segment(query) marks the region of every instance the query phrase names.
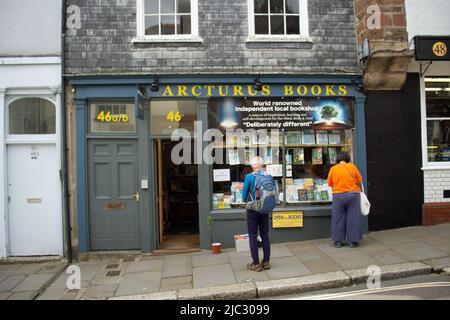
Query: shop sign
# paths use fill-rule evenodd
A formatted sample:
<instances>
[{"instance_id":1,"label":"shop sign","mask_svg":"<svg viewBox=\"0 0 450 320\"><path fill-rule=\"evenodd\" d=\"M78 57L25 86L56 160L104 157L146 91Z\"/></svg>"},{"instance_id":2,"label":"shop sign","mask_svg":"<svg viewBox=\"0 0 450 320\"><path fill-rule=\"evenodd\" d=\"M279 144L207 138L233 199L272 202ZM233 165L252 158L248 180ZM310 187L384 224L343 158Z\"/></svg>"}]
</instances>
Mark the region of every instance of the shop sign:
<instances>
[{"instance_id":1,"label":"shop sign","mask_svg":"<svg viewBox=\"0 0 450 320\"><path fill-rule=\"evenodd\" d=\"M146 97L142 94L141 90L137 90L135 98L135 108L136 118L143 120L144 118L144 108L146 101Z\"/></svg>"},{"instance_id":2,"label":"shop sign","mask_svg":"<svg viewBox=\"0 0 450 320\"><path fill-rule=\"evenodd\" d=\"M416 60L437 61L450 61L450 37L442 37L420 36L415 36L415 56Z\"/></svg>"},{"instance_id":3,"label":"shop sign","mask_svg":"<svg viewBox=\"0 0 450 320\"><path fill-rule=\"evenodd\" d=\"M214 99L210 101L209 112L212 126L216 128L225 129L280 129L291 130L314 129L347 129L353 127L352 99L348 98L325 99L309 98L305 98L277 99L273 98L261 99L233 99Z\"/></svg>"},{"instance_id":4,"label":"shop sign","mask_svg":"<svg viewBox=\"0 0 450 320\"><path fill-rule=\"evenodd\" d=\"M275 228L298 228L303 227L303 212L301 211L291 211L289 212L273 212L272 215L272 227Z\"/></svg>"},{"instance_id":5,"label":"shop sign","mask_svg":"<svg viewBox=\"0 0 450 320\"><path fill-rule=\"evenodd\" d=\"M253 88L253 84L190 84L186 85L162 85L159 91L155 92L148 92L153 97L175 98L196 97L273 97L277 96L290 97L304 97L308 96L321 97L339 97L355 95L354 89L345 85L331 84L262 84L262 91L257 91Z\"/></svg>"}]
</instances>

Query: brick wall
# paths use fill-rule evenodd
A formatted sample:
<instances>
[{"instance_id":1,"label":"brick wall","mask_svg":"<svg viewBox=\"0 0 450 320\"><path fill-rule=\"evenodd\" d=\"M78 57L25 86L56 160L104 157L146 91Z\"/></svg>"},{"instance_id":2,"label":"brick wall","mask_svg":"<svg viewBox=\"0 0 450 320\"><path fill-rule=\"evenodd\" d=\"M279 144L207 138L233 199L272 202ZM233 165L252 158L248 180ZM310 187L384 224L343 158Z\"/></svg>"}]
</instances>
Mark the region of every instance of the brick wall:
<instances>
[{"instance_id":1,"label":"brick wall","mask_svg":"<svg viewBox=\"0 0 450 320\"><path fill-rule=\"evenodd\" d=\"M74 4L81 8L82 28L78 30L67 30L66 45L66 73L70 74L165 73L249 73L253 72L270 73L341 73L356 72L357 64L357 56L353 0L308 0L310 35L313 43L245 43L248 33L247 0L199 0L199 36L204 39L202 44L185 44L187 43L133 45L131 41L136 34L136 0L67 0L67 6Z\"/></svg>"},{"instance_id":2,"label":"brick wall","mask_svg":"<svg viewBox=\"0 0 450 320\"><path fill-rule=\"evenodd\" d=\"M450 198L444 198L444 190L450 190L450 170L426 170L424 173L425 202L423 206L423 225L429 225L450 222Z\"/></svg>"}]
</instances>

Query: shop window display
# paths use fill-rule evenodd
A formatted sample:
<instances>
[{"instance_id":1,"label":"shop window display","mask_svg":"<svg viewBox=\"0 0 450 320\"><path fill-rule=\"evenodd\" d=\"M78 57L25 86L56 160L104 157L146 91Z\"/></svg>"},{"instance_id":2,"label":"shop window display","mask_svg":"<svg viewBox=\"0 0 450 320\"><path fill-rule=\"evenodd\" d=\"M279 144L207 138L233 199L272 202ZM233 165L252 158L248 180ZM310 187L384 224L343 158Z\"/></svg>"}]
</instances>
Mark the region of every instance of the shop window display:
<instances>
[{"instance_id":1,"label":"shop window display","mask_svg":"<svg viewBox=\"0 0 450 320\"><path fill-rule=\"evenodd\" d=\"M261 156L264 160L266 172L272 175L278 186L280 207L289 206L330 204L332 200L331 188L327 185L327 178L330 168L335 164L337 155L340 151L347 151L353 158L353 109L351 100L329 102L305 98L288 100L283 99L284 103L279 103L279 99L270 99L263 102L249 99L227 101L213 100L210 104L210 128L219 128L224 134L223 142L216 145L216 153L221 152L226 163L214 163L213 168L213 193L212 197L213 209L245 208L242 196L244 176L252 171L248 162L252 155ZM299 116L292 126L306 124L304 128L256 129L247 127L259 123L265 123L276 128L278 116L284 124L290 118ZM230 111L245 110L244 106L249 107L249 114ZM276 111L275 105L283 105L284 112ZM295 112L290 115L288 106L295 106ZM253 108L255 105L267 107L259 109ZM337 112L330 111L327 107L336 108ZM264 122L264 117L269 118L271 122ZM322 115L317 117L313 114L318 113ZM335 120L338 116L345 119Z\"/></svg>"}]
</instances>

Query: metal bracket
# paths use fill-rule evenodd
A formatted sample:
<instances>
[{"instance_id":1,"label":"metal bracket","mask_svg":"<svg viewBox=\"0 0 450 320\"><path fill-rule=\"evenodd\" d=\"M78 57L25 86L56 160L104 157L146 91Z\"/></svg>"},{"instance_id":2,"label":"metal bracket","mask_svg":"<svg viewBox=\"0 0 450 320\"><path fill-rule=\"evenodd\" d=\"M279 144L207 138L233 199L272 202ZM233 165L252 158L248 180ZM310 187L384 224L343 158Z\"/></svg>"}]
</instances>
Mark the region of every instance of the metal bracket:
<instances>
[{"instance_id":1,"label":"metal bracket","mask_svg":"<svg viewBox=\"0 0 450 320\"><path fill-rule=\"evenodd\" d=\"M420 63L420 77L423 78L425 74L433 62L434 61L430 61L426 66L425 70L423 70L423 68L424 64Z\"/></svg>"}]
</instances>

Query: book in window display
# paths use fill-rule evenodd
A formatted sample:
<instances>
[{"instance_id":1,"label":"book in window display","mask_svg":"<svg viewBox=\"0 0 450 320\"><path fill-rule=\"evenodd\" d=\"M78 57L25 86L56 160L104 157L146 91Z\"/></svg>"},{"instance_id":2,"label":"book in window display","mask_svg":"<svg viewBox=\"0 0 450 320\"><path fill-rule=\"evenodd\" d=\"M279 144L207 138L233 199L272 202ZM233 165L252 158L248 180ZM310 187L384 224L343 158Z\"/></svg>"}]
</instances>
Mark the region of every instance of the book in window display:
<instances>
[{"instance_id":1,"label":"book in window display","mask_svg":"<svg viewBox=\"0 0 450 320\"><path fill-rule=\"evenodd\" d=\"M335 164L337 159L337 149L335 148L330 148L332 147L328 148L328 150L329 160L330 164Z\"/></svg>"},{"instance_id":2,"label":"book in window display","mask_svg":"<svg viewBox=\"0 0 450 320\"><path fill-rule=\"evenodd\" d=\"M313 148L312 151L312 164L314 165L323 164L323 159L322 148L320 147L316 148Z\"/></svg>"},{"instance_id":3,"label":"book in window display","mask_svg":"<svg viewBox=\"0 0 450 320\"><path fill-rule=\"evenodd\" d=\"M298 131L287 131L285 134L285 144L288 145L299 145L302 143L301 138L300 132Z\"/></svg>"},{"instance_id":4,"label":"book in window display","mask_svg":"<svg viewBox=\"0 0 450 320\"><path fill-rule=\"evenodd\" d=\"M313 189L314 189L314 180L311 178L305 178L304 181L304 189L308 190Z\"/></svg>"},{"instance_id":5,"label":"book in window display","mask_svg":"<svg viewBox=\"0 0 450 320\"><path fill-rule=\"evenodd\" d=\"M311 189L313 190L307 190L307 201L315 201L315 190Z\"/></svg>"},{"instance_id":6,"label":"book in window display","mask_svg":"<svg viewBox=\"0 0 450 320\"><path fill-rule=\"evenodd\" d=\"M234 165L238 165L240 164L239 153L237 149L228 149L228 157L229 165L233 166Z\"/></svg>"},{"instance_id":7,"label":"book in window display","mask_svg":"<svg viewBox=\"0 0 450 320\"><path fill-rule=\"evenodd\" d=\"M295 185L287 185L286 188L286 201L289 202L295 202L299 201L299 196L298 194L299 186L294 184Z\"/></svg>"},{"instance_id":8,"label":"book in window display","mask_svg":"<svg viewBox=\"0 0 450 320\"><path fill-rule=\"evenodd\" d=\"M285 156L286 164L292 164L293 162L293 155L290 150L287 150Z\"/></svg>"},{"instance_id":9,"label":"book in window display","mask_svg":"<svg viewBox=\"0 0 450 320\"><path fill-rule=\"evenodd\" d=\"M328 144L328 132L325 130L318 130L316 133L316 138L317 144Z\"/></svg>"},{"instance_id":10,"label":"book in window display","mask_svg":"<svg viewBox=\"0 0 450 320\"><path fill-rule=\"evenodd\" d=\"M243 183L239 182L232 182L231 189L231 200L233 204L241 204L243 203L242 194L243 187Z\"/></svg>"},{"instance_id":11,"label":"book in window display","mask_svg":"<svg viewBox=\"0 0 450 320\"><path fill-rule=\"evenodd\" d=\"M302 132L302 138L303 144L308 145L314 145L315 143L315 137L314 130L305 130L303 131Z\"/></svg>"},{"instance_id":12,"label":"book in window display","mask_svg":"<svg viewBox=\"0 0 450 320\"><path fill-rule=\"evenodd\" d=\"M341 132L337 130L330 130L328 135L329 139L329 144L340 144L342 143L341 138Z\"/></svg>"},{"instance_id":13,"label":"book in window display","mask_svg":"<svg viewBox=\"0 0 450 320\"><path fill-rule=\"evenodd\" d=\"M252 144L257 145L267 145L268 143L268 137L267 132L263 131L257 131L259 130L252 132Z\"/></svg>"},{"instance_id":14,"label":"book in window display","mask_svg":"<svg viewBox=\"0 0 450 320\"><path fill-rule=\"evenodd\" d=\"M307 192L309 191L306 189L297 189L298 195L298 201L307 201L308 199Z\"/></svg>"},{"instance_id":15,"label":"book in window display","mask_svg":"<svg viewBox=\"0 0 450 320\"><path fill-rule=\"evenodd\" d=\"M226 134L226 147L238 147L239 145L239 140L240 140L237 132L231 131L227 131Z\"/></svg>"},{"instance_id":16,"label":"book in window display","mask_svg":"<svg viewBox=\"0 0 450 320\"><path fill-rule=\"evenodd\" d=\"M263 157L264 164L272 164L273 160L273 156L272 153L273 153L271 148L269 148L265 150Z\"/></svg>"},{"instance_id":17,"label":"book in window display","mask_svg":"<svg viewBox=\"0 0 450 320\"><path fill-rule=\"evenodd\" d=\"M245 149L244 152L244 159L245 165L250 165L250 162L253 157L256 156L256 150L252 149Z\"/></svg>"},{"instance_id":18,"label":"book in window display","mask_svg":"<svg viewBox=\"0 0 450 320\"><path fill-rule=\"evenodd\" d=\"M293 164L303 164L305 163L304 158L304 149L302 148L298 148L293 150Z\"/></svg>"}]
</instances>

